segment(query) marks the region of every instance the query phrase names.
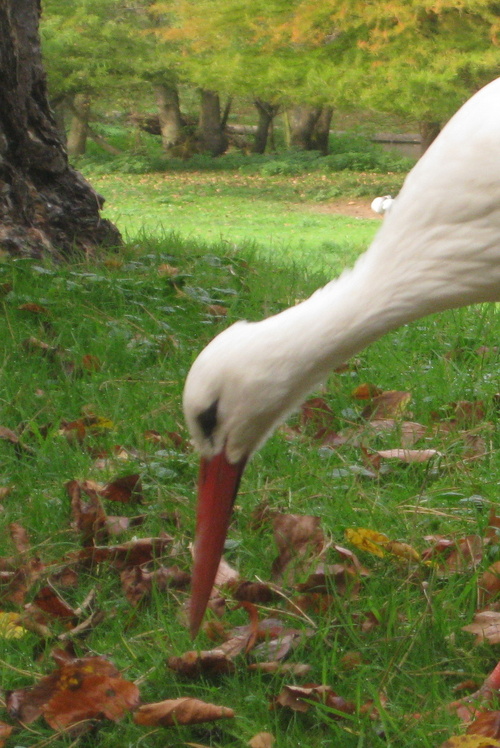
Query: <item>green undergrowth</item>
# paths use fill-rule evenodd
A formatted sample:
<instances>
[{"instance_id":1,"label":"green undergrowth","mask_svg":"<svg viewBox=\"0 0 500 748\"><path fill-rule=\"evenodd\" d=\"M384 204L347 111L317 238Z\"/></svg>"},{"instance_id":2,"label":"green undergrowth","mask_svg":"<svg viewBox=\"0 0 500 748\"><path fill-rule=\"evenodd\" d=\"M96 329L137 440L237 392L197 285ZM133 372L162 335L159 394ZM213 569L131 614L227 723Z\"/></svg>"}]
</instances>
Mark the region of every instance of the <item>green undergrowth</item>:
<instances>
[{"instance_id":1,"label":"green undergrowth","mask_svg":"<svg viewBox=\"0 0 500 748\"><path fill-rule=\"evenodd\" d=\"M319 151L304 151L291 149L257 154L231 150L219 157L194 153L188 159L167 157L161 147L160 137L143 132L138 134L123 127L98 124L96 128L116 148L123 152L114 156L89 140L86 156L78 161L78 168L89 169L96 174L120 173L141 174L156 172L194 172L201 171L221 173L230 171L265 176L282 175L295 176L307 173L329 174L347 170L356 171L406 173L414 163L414 159L383 150L382 146L355 132L330 136L329 155L323 156Z\"/></svg>"},{"instance_id":2,"label":"green undergrowth","mask_svg":"<svg viewBox=\"0 0 500 748\"><path fill-rule=\"evenodd\" d=\"M10 487L0 516L4 527L16 521L28 531L34 553L57 570L64 555L80 548L80 538L72 525L66 482L73 479L102 481L133 472L141 473L145 502L142 506L105 503L108 514L147 515L143 526L129 530L113 542L167 532L175 537L173 557L162 561L190 570L189 544L193 536L197 458L188 450L147 440L146 431L175 432L187 439L180 405L183 382L196 353L221 329L240 318L260 319L301 299L329 277L306 265L265 261L248 246L236 253L226 242L205 244L166 234L158 238L141 236L122 254L60 266L28 260L4 260L0 265L1 314L0 319L0 425L21 435L22 447L0 438L0 486ZM215 645L203 634L191 643L180 614L185 592L157 592L138 610L125 599L118 575L106 564L80 570L78 585L60 592L75 607L93 590L105 620L73 643L76 655L97 654L109 657L130 681L138 679L144 703L188 695L235 709L237 718L206 725L172 728L142 728L129 717L77 738L56 736L40 720L16 732L12 746L174 747L189 744L237 748L263 729L276 735L276 747L433 748L460 729L446 705L454 699L453 687L468 678L485 679L497 656L488 644L476 647L461 627L471 622L477 603L477 578L499 555L498 545L491 544L477 567L454 572L356 551L370 575L363 578L355 595L334 589L328 610L303 616L279 601L267 611L299 629L313 629L288 659L312 665L307 681L327 684L359 709L344 721L320 705L303 714L269 706L284 684L296 682L293 676L251 673L241 656L234 674L188 681L166 668L166 658L196 647L207 650ZM372 528L423 552L431 535L459 538L485 530L489 509L497 503L500 467L494 451L499 441L494 427L498 373L497 343L500 325L495 306L451 312L406 326L363 351L348 370L331 375L323 394L333 413L332 430L341 431L360 424L364 403L353 398L353 390L366 381L385 390L407 390L413 397L404 416L429 427L429 433L417 447L436 448L440 454L429 462L411 465L395 462L379 473L368 470L358 445L329 448L313 437L278 431L249 464L237 502L226 554L243 578L268 580L275 551L270 522L253 528L248 517L259 502L266 501L271 510L317 515L334 542L346 546L345 529L356 527ZM49 653L56 643L28 632L22 639L0 639L1 684L4 691L31 685L54 667ZM486 441L482 458L466 459L463 439L455 434L436 435L431 424L447 417L450 402L483 400L484 414L478 429ZM96 415L99 425L80 442L64 433L64 425L83 416ZM398 447L398 431L369 440L369 450ZM246 612L231 605L224 619L233 625L246 623ZM0 535L0 556L12 556L13 547L6 531ZM374 720L360 708L373 699L379 713ZM226 318L213 317L213 304L227 308ZM28 589L25 602L32 600L42 581ZM362 628L369 615L378 625ZM332 547L326 561L338 561ZM19 609L7 600L4 611ZM166 264L179 271L170 277Z\"/></svg>"}]
</instances>

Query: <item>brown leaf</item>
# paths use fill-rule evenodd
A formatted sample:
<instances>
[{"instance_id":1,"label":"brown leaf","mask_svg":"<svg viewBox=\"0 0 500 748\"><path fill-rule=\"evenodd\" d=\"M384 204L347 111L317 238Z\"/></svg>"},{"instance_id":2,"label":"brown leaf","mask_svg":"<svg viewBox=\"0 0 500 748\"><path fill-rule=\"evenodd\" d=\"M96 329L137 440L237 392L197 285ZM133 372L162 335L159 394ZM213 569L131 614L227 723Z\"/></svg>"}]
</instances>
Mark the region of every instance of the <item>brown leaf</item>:
<instances>
[{"instance_id":1,"label":"brown leaf","mask_svg":"<svg viewBox=\"0 0 500 748\"><path fill-rule=\"evenodd\" d=\"M441 563L441 568L448 572L462 572L471 569L475 569L482 559L484 550L485 541L479 535L470 535L455 541L455 546L444 562Z\"/></svg>"},{"instance_id":2,"label":"brown leaf","mask_svg":"<svg viewBox=\"0 0 500 748\"><path fill-rule=\"evenodd\" d=\"M462 400L451 404L454 410L454 418L456 423L463 427L472 427L485 420L485 410L483 401L479 400L475 401L468 401Z\"/></svg>"},{"instance_id":3,"label":"brown leaf","mask_svg":"<svg viewBox=\"0 0 500 748\"><path fill-rule=\"evenodd\" d=\"M179 269L167 263L163 263L158 266L157 271L160 276L174 277L179 274Z\"/></svg>"},{"instance_id":4,"label":"brown leaf","mask_svg":"<svg viewBox=\"0 0 500 748\"><path fill-rule=\"evenodd\" d=\"M201 675L210 676L225 674L233 674L235 671L235 666L233 660L221 649L217 649L202 651L189 651L180 656L168 657L167 664L170 669L181 675L193 678L197 678Z\"/></svg>"},{"instance_id":5,"label":"brown leaf","mask_svg":"<svg viewBox=\"0 0 500 748\"><path fill-rule=\"evenodd\" d=\"M309 399L301 405L301 425L302 429L315 430L315 438L319 439L324 437L326 432L331 431L334 421L334 415L330 407L324 398L320 397L315 397Z\"/></svg>"},{"instance_id":6,"label":"brown leaf","mask_svg":"<svg viewBox=\"0 0 500 748\"><path fill-rule=\"evenodd\" d=\"M35 314L44 314L42 315L50 314L49 310L45 307L36 303L30 302L19 305L17 308L19 310L31 312Z\"/></svg>"},{"instance_id":7,"label":"brown leaf","mask_svg":"<svg viewBox=\"0 0 500 748\"><path fill-rule=\"evenodd\" d=\"M252 748L272 748L275 742L275 738L271 733L267 732L260 732L249 740L248 745Z\"/></svg>"},{"instance_id":8,"label":"brown leaf","mask_svg":"<svg viewBox=\"0 0 500 748\"><path fill-rule=\"evenodd\" d=\"M245 581L244 582L240 582L233 592L234 599L240 601L246 601L254 603L265 604L269 603L278 596L274 589L264 583Z\"/></svg>"},{"instance_id":9,"label":"brown leaf","mask_svg":"<svg viewBox=\"0 0 500 748\"><path fill-rule=\"evenodd\" d=\"M54 618L67 619L73 620L77 617L75 612L56 592L56 591L49 586L45 586L39 590L33 601L37 606L38 608Z\"/></svg>"},{"instance_id":10,"label":"brown leaf","mask_svg":"<svg viewBox=\"0 0 500 748\"><path fill-rule=\"evenodd\" d=\"M214 582L214 587L221 587L225 585L232 585L238 583L239 579L239 572L232 568L223 556L220 561L216 576Z\"/></svg>"},{"instance_id":11,"label":"brown leaf","mask_svg":"<svg viewBox=\"0 0 500 748\"><path fill-rule=\"evenodd\" d=\"M14 728L14 726L8 724L0 720L0 748L4 748L7 740L10 736Z\"/></svg>"},{"instance_id":12,"label":"brown leaf","mask_svg":"<svg viewBox=\"0 0 500 748\"><path fill-rule=\"evenodd\" d=\"M218 304L210 304L206 306L206 310L208 314L214 317L223 317L227 316L228 310L226 307Z\"/></svg>"},{"instance_id":13,"label":"brown leaf","mask_svg":"<svg viewBox=\"0 0 500 748\"><path fill-rule=\"evenodd\" d=\"M476 613L473 623L463 627L462 630L476 635L475 644L480 644L487 640L491 644L495 644L500 643L500 612L496 611L489 611L487 610Z\"/></svg>"},{"instance_id":14,"label":"brown leaf","mask_svg":"<svg viewBox=\"0 0 500 748\"><path fill-rule=\"evenodd\" d=\"M304 687L296 686L284 686L281 692L275 700L277 704L288 707L295 711L306 712L311 708L310 701L321 703L335 710L347 714L352 714L356 711L354 703L345 700L337 695L330 686L324 685L309 685Z\"/></svg>"},{"instance_id":15,"label":"brown leaf","mask_svg":"<svg viewBox=\"0 0 500 748\"><path fill-rule=\"evenodd\" d=\"M378 450L376 453L383 459L397 459L406 463L419 463L426 462L436 456L441 456L441 453L434 449L425 449L421 450L409 449L391 449L389 450Z\"/></svg>"},{"instance_id":16,"label":"brown leaf","mask_svg":"<svg viewBox=\"0 0 500 748\"><path fill-rule=\"evenodd\" d=\"M180 589L184 589L189 585L191 578L189 574L174 566L168 568L162 567L151 572L146 571L139 566L132 566L134 567L124 569L120 575L123 589L128 600L134 606L138 605L151 595L153 588L163 591L169 588Z\"/></svg>"},{"instance_id":17,"label":"brown leaf","mask_svg":"<svg viewBox=\"0 0 500 748\"><path fill-rule=\"evenodd\" d=\"M500 711L485 711L480 713L476 718L467 728L466 733L469 735L480 735L491 738L500 739Z\"/></svg>"},{"instance_id":18,"label":"brown leaf","mask_svg":"<svg viewBox=\"0 0 500 748\"><path fill-rule=\"evenodd\" d=\"M380 419L391 418L401 416L406 409L411 399L411 393L402 391L386 391L381 394L373 398L370 404L365 407L361 415L363 419L370 420L374 418Z\"/></svg>"},{"instance_id":19,"label":"brown leaf","mask_svg":"<svg viewBox=\"0 0 500 748\"><path fill-rule=\"evenodd\" d=\"M360 400L371 400L376 397L380 396L384 393L380 388L370 383L363 383L354 389L352 393L352 398Z\"/></svg>"},{"instance_id":20,"label":"brown leaf","mask_svg":"<svg viewBox=\"0 0 500 748\"><path fill-rule=\"evenodd\" d=\"M139 692L137 687L132 683L123 679L118 671L111 662L102 657L88 657L64 661L49 675L44 677L32 688L21 689L9 693L7 697L7 708L10 714L21 722L29 724L42 714L49 725L54 729L60 730L84 720L105 718L116 721L139 704Z\"/></svg>"},{"instance_id":21,"label":"brown leaf","mask_svg":"<svg viewBox=\"0 0 500 748\"><path fill-rule=\"evenodd\" d=\"M84 354L81 360L82 368L88 371L94 372L99 371L103 367L98 357L92 354Z\"/></svg>"},{"instance_id":22,"label":"brown leaf","mask_svg":"<svg viewBox=\"0 0 500 748\"><path fill-rule=\"evenodd\" d=\"M500 592L500 562L495 562L483 573L478 582L479 594L479 602L481 606L493 598Z\"/></svg>"},{"instance_id":23,"label":"brown leaf","mask_svg":"<svg viewBox=\"0 0 500 748\"><path fill-rule=\"evenodd\" d=\"M274 518L273 527L275 541L279 551L279 555L272 564L272 575L274 579L279 578L291 561L295 561L295 572L301 571L302 574L306 568L316 561L326 550L327 542L321 527L321 521L319 517L309 515L279 514Z\"/></svg>"},{"instance_id":24,"label":"brown leaf","mask_svg":"<svg viewBox=\"0 0 500 748\"><path fill-rule=\"evenodd\" d=\"M140 706L134 715L134 722L139 725L148 726L165 726L188 725L214 721L220 719L231 718L235 716L234 711L229 708L215 705L192 698L185 697Z\"/></svg>"},{"instance_id":25,"label":"brown leaf","mask_svg":"<svg viewBox=\"0 0 500 748\"><path fill-rule=\"evenodd\" d=\"M19 437L15 433L15 432L10 429L6 427L0 426L0 438L15 444L19 443Z\"/></svg>"},{"instance_id":26,"label":"brown leaf","mask_svg":"<svg viewBox=\"0 0 500 748\"><path fill-rule=\"evenodd\" d=\"M131 501L142 502L144 498L142 492L142 486L139 474L133 474L120 477L109 483L100 491L101 495L110 500L125 503L130 503Z\"/></svg>"},{"instance_id":27,"label":"brown leaf","mask_svg":"<svg viewBox=\"0 0 500 748\"><path fill-rule=\"evenodd\" d=\"M65 487L71 501L71 506L74 522L82 537L82 542L84 546L89 546L94 544L94 542L101 542L107 539L108 535L106 524L107 517L97 492L88 481L80 482L73 480L67 482ZM82 490L86 495L89 501L84 501L82 497Z\"/></svg>"},{"instance_id":28,"label":"brown leaf","mask_svg":"<svg viewBox=\"0 0 500 748\"><path fill-rule=\"evenodd\" d=\"M306 581L297 585L298 592L317 592L325 594L330 593L335 589L336 593L341 596L348 594L351 596L355 596L359 590L360 585L359 580L359 575L354 567L343 564L332 564L330 565L320 564L314 572L310 574Z\"/></svg>"},{"instance_id":29,"label":"brown leaf","mask_svg":"<svg viewBox=\"0 0 500 748\"><path fill-rule=\"evenodd\" d=\"M115 568L120 569L145 564L159 558L167 546L172 543L173 538L165 533L162 537L146 538L128 541L120 545L108 546L98 546L88 547L74 553L69 553L66 557L67 561L75 559L82 562L87 560L93 563L110 562L114 564Z\"/></svg>"},{"instance_id":30,"label":"brown leaf","mask_svg":"<svg viewBox=\"0 0 500 748\"><path fill-rule=\"evenodd\" d=\"M31 547L31 544L27 532L24 527L17 523L11 523L9 526L10 535L18 553L23 554L29 551Z\"/></svg>"}]
</instances>

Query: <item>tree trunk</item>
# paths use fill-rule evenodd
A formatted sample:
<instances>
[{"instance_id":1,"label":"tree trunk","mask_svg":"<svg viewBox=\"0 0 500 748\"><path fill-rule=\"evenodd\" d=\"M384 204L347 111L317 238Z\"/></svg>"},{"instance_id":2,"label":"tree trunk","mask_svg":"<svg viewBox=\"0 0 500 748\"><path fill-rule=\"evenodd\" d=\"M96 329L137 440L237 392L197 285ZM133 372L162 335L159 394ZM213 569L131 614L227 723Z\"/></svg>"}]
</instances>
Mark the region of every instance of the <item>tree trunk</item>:
<instances>
[{"instance_id":1,"label":"tree trunk","mask_svg":"<svg viewBox=\"0 0 500 748\"><path fill-rule=\"evenodd\" d=\"M72 115L67 140L67 151L70 156L76 157L84 155L86 151L86 145L89 132L90 106L90 97L86 94L76 94L73 99L71 106L71 111Z\"/></svg>"},{"instance_id":2,"label":"tree trunk","mask_svg":"<svg viewBox=\"0 0 500 748\"><path fill-rule=\"evenodd\" d=\"M421 121L419 127L421 138L421 154L423 154L435 139L440 132L441 128L440 123L433 121L429 121Z\"/></svg>"},{"instance_id":3,"label":"tree trunk","mask_svg":"<svg viewBox=\"0 0 500 748\"><path fill-rule=\"evenodd\" d=\"M0 149L0 248L16 256L40 257L45 254L60 258L84 251L90 255L99 244L118 245L121 240L118 230L109 222L100 218L99 210L104 201L77 172L70 167L55 121L48 105L45 76L42 64L38 31L40 0L1 0L0 5Z\"/></svg>"},{"instance_id":4,"label":"tree trunk","mask_svg":"<svg viewBox=\"0 0 500 748\"><path fill-rule=\"evenodd\" d=\"M312 149L319 151L324 155L327 155L329 151L329 138L331 121L333 114L333 107L322 107L320 114L317 120L312 134L311 143Z\"/></svg>"},{"instance_id":5,"label":"tree trunk","mask_svg":"<svg viewBox=\"0 0 500 748\"><path fill-rule=\"evenodd\" d=\"M255 153L264 153L266 149L269 132L274 118L277 114L279 110L279 105L274 105L259 99L255 99L254 104L258 113L258 122L252 151Z\"/></svg>"},{"instance_id":6,"label":"tree trunk","mask_svg":"<svg viewBox=\"0 0 500 748\"><path fill-rule=\"evenodd\" d=\"M291 146L303 150L313 150L313 132L321 113L321 107L303 106L294 106L289 112L290 142Z\"/></svg>"},{"instance_id":7,"label":"tree trunk","mask_svg":"<svg viewBox=\"0 0 500 748\"><path fill-rule=\"evenodd\" d=\"M172 86L168 86L164 84L156 84L154 88L158 109L161 139L163 148L167 153L183 139L183 125L180 110L179 99L177 90Z\"/></svg>"},{"instance_id":8,"label":"tree trunk","mask_svg":"<svg viewBox=\"0 0 500 748\"><path fill-rule=\"evenodd\" d=\"M214 156L218 156L225 152L228 144L227 138L223 130L222 124L219 95L215 92L205 89L201 89L201 108L198 132L199 137L200 151L209 153Z\"/></svg>"}]
</instances>

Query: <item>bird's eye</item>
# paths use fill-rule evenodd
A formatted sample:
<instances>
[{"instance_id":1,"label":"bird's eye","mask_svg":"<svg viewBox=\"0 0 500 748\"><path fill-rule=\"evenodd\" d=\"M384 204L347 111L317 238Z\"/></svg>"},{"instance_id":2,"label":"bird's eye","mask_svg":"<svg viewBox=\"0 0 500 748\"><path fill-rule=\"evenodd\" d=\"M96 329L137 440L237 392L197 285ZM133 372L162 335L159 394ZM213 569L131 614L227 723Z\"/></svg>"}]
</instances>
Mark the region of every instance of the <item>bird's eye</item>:
<instances>
[{"instance_id":1,"label":"bird's eye","mask_svg":"<svg viewBox=\"0 0 500 748\"><path fill-rule=\"evenodd\" d=\"M197 421L205 437L208 439L212 436L217 424L217 416L218 400L215 400L211 405L197 416Z\"/></svg>"}]
</instances>

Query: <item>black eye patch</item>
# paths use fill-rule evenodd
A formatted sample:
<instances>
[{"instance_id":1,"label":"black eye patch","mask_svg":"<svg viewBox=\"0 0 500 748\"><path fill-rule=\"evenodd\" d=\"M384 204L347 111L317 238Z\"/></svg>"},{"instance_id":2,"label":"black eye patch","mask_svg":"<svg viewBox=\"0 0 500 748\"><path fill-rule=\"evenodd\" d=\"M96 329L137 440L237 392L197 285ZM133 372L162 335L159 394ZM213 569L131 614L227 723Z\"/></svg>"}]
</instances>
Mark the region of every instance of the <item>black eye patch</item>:
<instances>
[{"instance_id":1,"label":"black eye patch","mask_svg":"<svg viewBox=\"0 0 500 748\"><path fill-rule=\"evenodd\" d=\"M204 435L207 439L211 437L217 425L217 416L218 400L215 400L207 409L203 411L197 416L197 420L202 430Z\"/></svg>"}]
</instances>

